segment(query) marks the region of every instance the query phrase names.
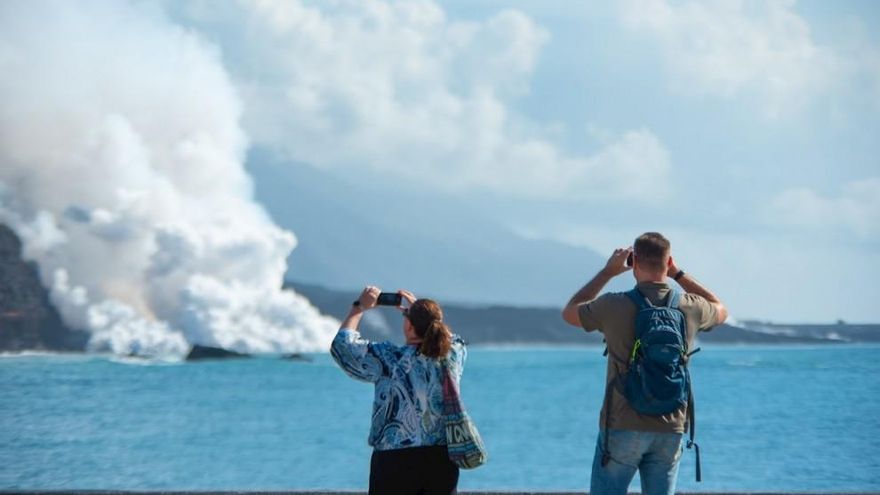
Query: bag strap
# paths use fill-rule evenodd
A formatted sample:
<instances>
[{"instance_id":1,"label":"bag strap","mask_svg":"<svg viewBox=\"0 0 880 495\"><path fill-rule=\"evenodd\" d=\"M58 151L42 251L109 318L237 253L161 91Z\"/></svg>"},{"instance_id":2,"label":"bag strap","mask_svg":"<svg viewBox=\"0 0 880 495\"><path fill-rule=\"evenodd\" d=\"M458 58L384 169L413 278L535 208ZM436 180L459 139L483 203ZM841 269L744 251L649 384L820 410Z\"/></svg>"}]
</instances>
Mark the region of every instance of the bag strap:
<instances>
[{"instance_id":1,"label":"bag strap","mask_svg":"<svg viewBox=\"0 0 880 495\"><path fill-rule=\"evenodd\" d=\"M681 292L673 288L670 288L670 292L667 297L666 306L670 308L676 309L680 308L679 307L681 296Z\"/></svg>"},{"instance_id":2,"label":"bag strap","mask_svg":"<svg viewBox=\"0 0 880 495\"><path fill-rule=\"evenodd\" d=\"M701 463L699 446L694 442L695 434L695 413L694 400L689 372L686 366L685 371L688 384L688 402L687 406L688 410L687 415L689 427L689 439L687 443L687 448L689 449L694 448L696 459L696 481L701 483Z\"/></svg>"},{"instance_id":3,"label":"bag strap","mask_svg":"<svg viewBox=\"0 0 880 495\"><path fill-rule=\"evenodd\" d=\"M639 310L642 310L650 308L655 306L639 291L638 287L636 287L631 290L625 293L636 305Z\"/></svg>"},{"instance_id":4,"label":"bag strap","mask_svg":"<svg viewBox=\"0 0 880 495\"><path fill-rule=\"evenodd\" d=\"M635 303L639 310L643 310L648 308L655 307L646 296L645 297L637 287L636 287L631 290L624 293ZM670 290L663 305L670 308L677 309L680 303L681 295L680 291L670 287Z\"/></svg>"},{"instance_id":5,"label":"bag strap","mask_svg":"<svg viewBox=\"0 0 880 495\"><path fill-rule=\"evenodd\" d=\"M611 459L609 444L610 423L611 409L611 404L613 393L613 383L609 382L606 386L605 410L604 433L601 466L605 467Z\"/></svg>"}]
</instances>

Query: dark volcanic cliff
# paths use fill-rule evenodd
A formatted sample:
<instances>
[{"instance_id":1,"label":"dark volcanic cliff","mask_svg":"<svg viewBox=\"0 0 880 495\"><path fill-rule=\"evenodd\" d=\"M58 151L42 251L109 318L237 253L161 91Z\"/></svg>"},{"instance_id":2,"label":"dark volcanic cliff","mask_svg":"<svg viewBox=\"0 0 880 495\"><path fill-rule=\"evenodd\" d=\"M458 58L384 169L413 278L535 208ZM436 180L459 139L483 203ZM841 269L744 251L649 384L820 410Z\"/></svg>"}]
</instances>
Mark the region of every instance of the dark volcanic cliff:
<instances>
[{"instance_id":1,"label":"dark volcanic cliff","mask_svg":"<svg viewBox=\"0 0 880 495\"><path fill-rule=\"evenodd\" d=\"M70 330L63 324L57 311L50 303L47 290L41 285L35 264L24 261L21 255L21 242L13 231L7 226L0 224L0 351L44 350L57 351L82 351L87 341L87 333Z\"/></svg>"}]
</instances>

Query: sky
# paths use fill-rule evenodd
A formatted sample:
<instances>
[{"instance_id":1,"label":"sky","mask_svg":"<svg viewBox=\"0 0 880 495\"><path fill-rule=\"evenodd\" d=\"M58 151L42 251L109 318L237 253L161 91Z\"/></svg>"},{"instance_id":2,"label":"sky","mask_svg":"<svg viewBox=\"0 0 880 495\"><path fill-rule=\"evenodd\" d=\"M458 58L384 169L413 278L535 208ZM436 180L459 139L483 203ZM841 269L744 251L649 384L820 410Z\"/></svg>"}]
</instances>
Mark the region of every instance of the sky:
<instances>
[{"instance_id":1,"label":"sky","mask_svg":"<svg viewBox=\"0 0 880 495\"><path fill-rule=\"evenodd\" d=\"M126 105L102 104L145 144L146 167L163 156L133 115L159 113L152 120L194 121L178 133L201 136L200 126L218 130L209 137L234 139L221 158L237 189L247 189L247 179L230 162L245 160L247 149L266 149L288 161L343 178L368 190L404 190L449 205L450 216L466 210L523 238L556 241L604 256L646 231L661 231L671 239L676 263L719 294L735 317L794 322L878 322L874 307L880 227L880 6L872 1L720 1L622 0L618 2L524 1L269 1L191 2L3 2L0 17L7 34L0 38L0 62L11 82L22 71L58 98L123 93ZM30 73L20 50L29 37L48 40L41 71ZM15 151L3 157L23 167L0 178L8 184L23 184L34 164ZM29 111L24 97L3 86L11 121ZM204 188L174 181L174 192L197 199ZM51 40L80 40L66 52L53 51ZM595 266L571 266L588 280ZM12 150L15 133L6 132L2 146ZM363 208L382 208L380 196ZM39 208L36 200L16 215ZM177 95L174 99L158 98L163 91Z\"/></svg>"},{"instance_id":2,"label":"sky","mask_svg":"<svg viewBox=\"0 0 880 495\"><path fill-rule=\"evenodd\" d=\"M791 2L631 0L605 3L557 1L493 2L257 2L230 23L226 13L181 7L176 17L213 33L234 76L245 89L245 123L256 143L286 152L288 157L368 183L392 182L467 205L523 236L559 241L605 254L650 229L668 234L678 263L717 292L739 317L791 321L878 321L873 312L880 232L880 6L873 2Z\"/></svg>"}]
</instances>

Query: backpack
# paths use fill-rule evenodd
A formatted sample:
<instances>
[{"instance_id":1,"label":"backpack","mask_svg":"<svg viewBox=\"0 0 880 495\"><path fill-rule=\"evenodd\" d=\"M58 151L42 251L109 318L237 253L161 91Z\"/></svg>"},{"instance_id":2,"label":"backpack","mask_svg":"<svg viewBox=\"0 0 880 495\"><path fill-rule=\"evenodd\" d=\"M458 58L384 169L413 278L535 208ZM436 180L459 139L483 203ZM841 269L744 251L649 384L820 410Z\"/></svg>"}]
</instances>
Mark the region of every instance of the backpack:
<instances>
[{"instance_id":1,"label":"backpack","mask_svg":"<svg viewBox=\"0 0 880 495\"><path fill-rule=\"evenodd\" d=\"M685 316L679 309L680 293L674 289L669 292L665 306L655 306L635 287L625 294L636 304L638 310L635 322L635 339L624 384L624 395L632 408L640 414L658 416L670 413L687 404L690 393L690 382L687 366L688 355Z\"/></svg>"},{"instance_id":2,"label":"backpack","mask_svg":"<svg viewBox=\"0 0 880 495\"><path fill-rule=\"evenodd\" d=\"M619 385L624 396L635 411L643 415L656 416L667 414L687 405L689 437L687 448L694 448L696 455L696 480L701 482L701 465L698 445L694 442L695 430L694 404L688 365L689 357L701 349L689 352L687 342L686 319L679 307L681 293L671 288L664 305L655 306L636 288L625 293L637 306L635 325L635 341L630 358L628 370ZM606 435L605 450L602 461L603 467L610 459ZM606 412L606 431L609 427L610 406ZM610 388L605 399L610 402Z\"/></svg>"}]
</instances>

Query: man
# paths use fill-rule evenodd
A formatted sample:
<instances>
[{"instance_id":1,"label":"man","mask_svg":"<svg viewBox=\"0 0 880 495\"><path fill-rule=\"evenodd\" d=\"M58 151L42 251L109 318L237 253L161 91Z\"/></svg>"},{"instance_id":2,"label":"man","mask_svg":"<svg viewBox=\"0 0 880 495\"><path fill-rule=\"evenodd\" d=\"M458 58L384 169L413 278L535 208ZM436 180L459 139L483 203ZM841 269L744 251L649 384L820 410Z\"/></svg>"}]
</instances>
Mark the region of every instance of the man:
<instances>
[{"instance_id":1,"label":"man","mask_svg":"<svg viewBox=\"0 0 880 495\"><path fill-rule=\"evenodd\" d=\"M670 253L670 243L662 234L650 232L637 237L632 248L617 248L602 269L572 297L562 312L563 319L570 324L590 331L599 330L604 334L608 351L605 400L600 414L600 428L591 476L591 495L625 494L637 470L640 474L642 494L674 494L680 456L682 451L681 442L687 426L687 405L672 412L659 416L640 414L635 411L623 394L619 378L627 372L635 341L635 321L638 309L635 302L625 293L607 293L597 297L605 285L614 277L631 269L637 282L638 291L655 306L664 305L671 290L666 277L673 277L685 292L680 299L679 308L684 316L688 349L692 349L697 331L708 330L726 320L728 311L719 299L690 275L679 269ZM628 258L632 254L632 268L628 267Z\"/></svg>"}]
</instances>

